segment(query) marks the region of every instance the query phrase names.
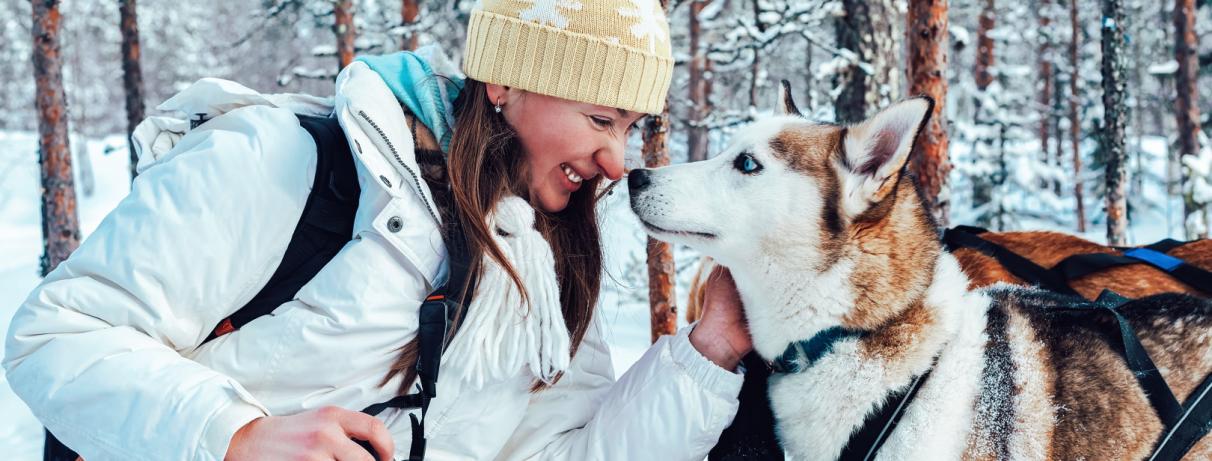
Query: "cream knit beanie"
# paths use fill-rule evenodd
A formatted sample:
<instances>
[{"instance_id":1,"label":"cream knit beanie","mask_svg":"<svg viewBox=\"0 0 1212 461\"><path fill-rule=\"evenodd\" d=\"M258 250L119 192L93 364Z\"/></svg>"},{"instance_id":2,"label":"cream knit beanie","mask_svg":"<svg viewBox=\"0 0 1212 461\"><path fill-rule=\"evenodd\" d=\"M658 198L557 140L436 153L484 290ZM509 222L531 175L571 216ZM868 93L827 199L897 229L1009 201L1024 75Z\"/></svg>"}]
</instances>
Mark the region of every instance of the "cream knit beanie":
<instances>
[{"instance_id":1,"label":"cream knit beanie","mask_svg":"<svg viewBox=\"0 0 1212 461\"><path fill-rule=\"evenodd\" d=\"M464 73L470 78L561 98L651 114L659 113L664 105L673 70L669 31L663 10L658 0L482 0L473 10L470 18L463 64Z\"/></svg>"}]
</instances>

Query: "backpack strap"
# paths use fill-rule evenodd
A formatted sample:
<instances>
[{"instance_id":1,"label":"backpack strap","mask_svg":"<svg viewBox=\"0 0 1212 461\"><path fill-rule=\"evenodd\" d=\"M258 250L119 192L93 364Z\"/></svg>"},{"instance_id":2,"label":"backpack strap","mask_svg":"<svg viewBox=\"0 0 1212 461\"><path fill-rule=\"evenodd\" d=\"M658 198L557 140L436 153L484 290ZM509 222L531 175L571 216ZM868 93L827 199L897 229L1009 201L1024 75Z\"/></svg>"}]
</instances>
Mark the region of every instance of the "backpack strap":
<instances>
[{"instance_id":1,"label":"backpack strap","mask_svg":"<svg viewBox=\"0 0 1212 461\"><path fill-rule=\"evenodd\" d=\"M336 118L298 115L300 125L314 138L317 148L316 170L312 189L305 203L303 211L280 264L266 284L251 300L222 322L211 332L204 342L238 329L254 319L270 313L282 304L294 298L300 288L314 277L351 239L360 190L352 153Z\"/></svg>"}]
</instances>

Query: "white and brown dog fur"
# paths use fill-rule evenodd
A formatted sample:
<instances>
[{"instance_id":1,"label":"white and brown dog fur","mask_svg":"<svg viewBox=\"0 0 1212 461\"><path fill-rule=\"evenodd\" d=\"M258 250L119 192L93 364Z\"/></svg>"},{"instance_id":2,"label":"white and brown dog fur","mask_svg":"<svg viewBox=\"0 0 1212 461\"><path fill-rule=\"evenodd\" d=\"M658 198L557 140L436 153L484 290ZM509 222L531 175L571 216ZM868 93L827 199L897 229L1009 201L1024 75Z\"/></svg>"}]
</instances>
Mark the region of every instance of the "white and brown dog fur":
<instances>
[{"instance_id":1,"label":"white and brown dog fur","mask_svg":"<svg viewBox=\"0 0 1212 461\"><path fill-rule=\"evenodd\" d=\"M868 332L864 338L843 340L805 372L771 376L769 392L781 446L796 460L836 459L851 435L887 396L933 366L933 371L880 451L880 459L990 459L1137 460L1148 457L1163 426L1109 337L1096 325L1053 318L1037 308L1039 304L1075 302L1057 295L1005 285L973 292L955 259L941 248L935 226L905 170L917 134L933 110L933 102L924 98L903 101L854 126L817 124L800 117L784 87L784 114L760 120L740 131L729 148L708 161L631 172L631 206L652 237L691 246L729 268L740 292L756 352L769 361L781 355L789 344L835 326ZM1136 331L1181 402L1212 368L1212 308L1202 300L1173 296L1125 307ZM1212 446L1204 439L1187 459L1212 457Z\"/></svg>"}]
</instances>

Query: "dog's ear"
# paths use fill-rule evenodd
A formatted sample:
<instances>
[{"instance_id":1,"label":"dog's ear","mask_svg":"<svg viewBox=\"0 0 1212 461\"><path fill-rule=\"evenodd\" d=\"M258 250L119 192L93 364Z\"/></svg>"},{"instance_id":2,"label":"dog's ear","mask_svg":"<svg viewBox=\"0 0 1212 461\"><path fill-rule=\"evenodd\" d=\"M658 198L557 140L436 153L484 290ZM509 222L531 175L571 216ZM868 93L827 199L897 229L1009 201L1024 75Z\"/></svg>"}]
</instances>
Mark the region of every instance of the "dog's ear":
<instances>
[{"instance_id":1,"label":"dog's ear","mask_svg":"<svg viewBox=\"0 0 1212 461\"><path fill-rule=\"evenodd\" d=\"M841 167L846 178L845 208L848 216L856 216L887 196L901 175L917 136L928 119L933 109L934 101L926 96L900 102L881 111L864 122L847 128L844 135Z\"/></svg>"},{"instance_id":2,"label":"dog's ear","mask_svg":"<svg viewBox=\"0 0 1212 461\"><path fill-rule=\"evenodd\" d=\"M781 83L779 111L779 115L786 115L803 116L796 105L793 99L789 80L784 79L779 83Z\"/></svg>"}]
</instances>

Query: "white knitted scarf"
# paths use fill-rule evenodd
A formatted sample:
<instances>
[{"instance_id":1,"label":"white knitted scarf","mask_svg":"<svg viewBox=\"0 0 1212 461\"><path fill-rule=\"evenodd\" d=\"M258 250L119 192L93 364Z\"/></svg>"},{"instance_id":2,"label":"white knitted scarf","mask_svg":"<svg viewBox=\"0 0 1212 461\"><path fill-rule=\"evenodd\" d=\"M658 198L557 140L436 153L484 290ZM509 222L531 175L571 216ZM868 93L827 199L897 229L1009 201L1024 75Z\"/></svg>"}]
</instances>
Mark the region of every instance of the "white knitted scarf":
<instances>
[{"instance_id":1,"label":"white knitted scarf","mask_svg":"<svg viewBox=\"0 0 1212 461\"><path fill-rule=\"evenodd\" d=\"M443 364L458 364L448 367L457 379L466 381L475 388L514 377L526 367L537 379L549 384L568 367L570 360L570 339L562 314L559 289L552 252L549 244L535 228L535 210L523 199L511 196L501 201L489 218L489 226L494 232L493 238L523 282L530 303L523 299L515 284L503 267L490 257L483 258L483 272L477 283L475 295L458 332L443 357Z\"/></svg>"}]
</instances>

